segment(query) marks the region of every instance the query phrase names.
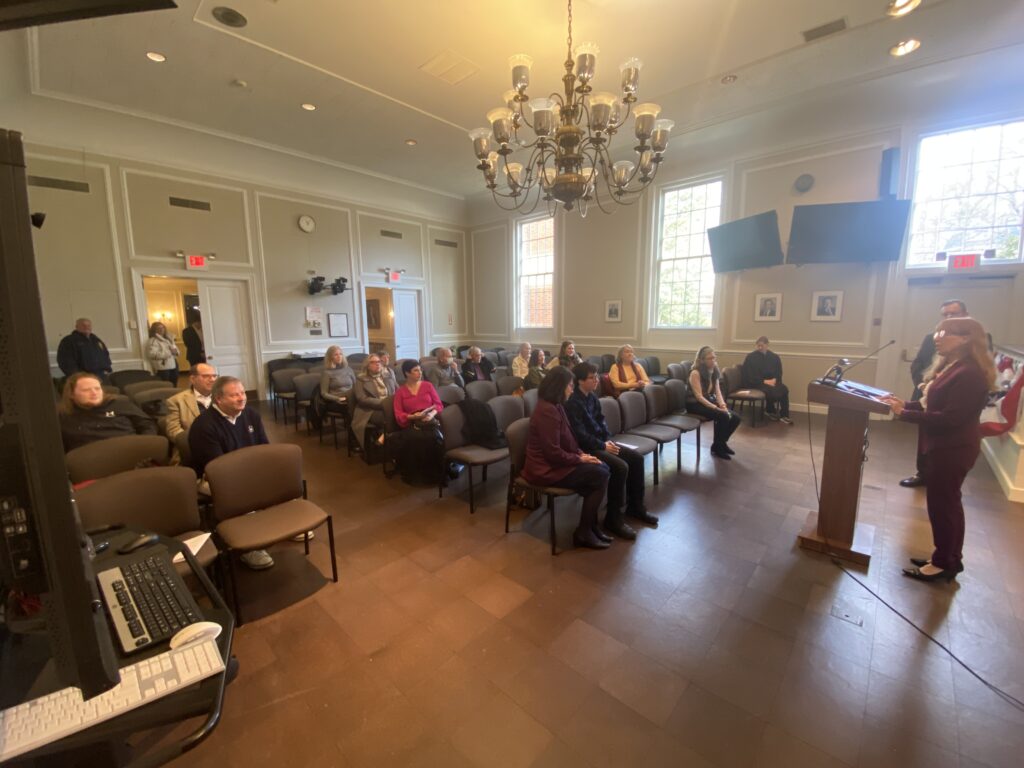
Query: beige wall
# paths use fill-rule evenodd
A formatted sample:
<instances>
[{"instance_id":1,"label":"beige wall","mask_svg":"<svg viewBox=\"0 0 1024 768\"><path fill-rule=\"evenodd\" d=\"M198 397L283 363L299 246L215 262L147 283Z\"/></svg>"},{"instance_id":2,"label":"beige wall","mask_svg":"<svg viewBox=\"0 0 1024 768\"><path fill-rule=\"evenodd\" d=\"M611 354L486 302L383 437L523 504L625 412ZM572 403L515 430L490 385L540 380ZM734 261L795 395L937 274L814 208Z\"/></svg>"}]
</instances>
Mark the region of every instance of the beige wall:
<instances>
[{"instance_id":1,"label":"beige wall","mask_svg":"<svg viewBox=\"0 0 1024 768\"><path fill-rule=\"evenodd\" d=\"M512 318L511 263L509 257L510 242L509 223L502 222L497 225L473 231L471 237L471 261L472 287L471 294L473 305L472 337L482 341L490 339L501 341L508 339L513 322Z\"/></svg>"}]
</instances>

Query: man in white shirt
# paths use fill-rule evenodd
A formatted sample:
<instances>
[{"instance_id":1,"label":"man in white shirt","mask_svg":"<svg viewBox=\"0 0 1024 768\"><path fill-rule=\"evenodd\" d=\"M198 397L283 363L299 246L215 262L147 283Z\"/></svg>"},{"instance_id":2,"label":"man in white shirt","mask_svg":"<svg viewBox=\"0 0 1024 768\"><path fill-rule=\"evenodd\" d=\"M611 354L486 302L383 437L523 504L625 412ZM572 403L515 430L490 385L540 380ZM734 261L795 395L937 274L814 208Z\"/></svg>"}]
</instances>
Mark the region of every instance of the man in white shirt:
<instances>
[{"instance_id":1,"label":"man in white shirt","mask_svg":"<svg viewBox=\"0 0 1024 768\"><path fill-rule=\"evenodd\" d=\"M511 375L525 379L529 371L529 362L532 351L532 346L530 342L524 342L519 345L518 354L511 360Z\"/></svg>"},{"instance_id":2,"label":"man in white shirt","mask_svg":"<svg viewBox=\"0 0 1024 768\"><path fill-rule=\"evenodd\" d=\"M212 389L217 377L216 369L208 364L200 363L193 366L190 371L190 388L175 395L167 400L166 435L173 443L178 435L186 433L192 424L212 403Z\"/></svg>"}]
</instances>

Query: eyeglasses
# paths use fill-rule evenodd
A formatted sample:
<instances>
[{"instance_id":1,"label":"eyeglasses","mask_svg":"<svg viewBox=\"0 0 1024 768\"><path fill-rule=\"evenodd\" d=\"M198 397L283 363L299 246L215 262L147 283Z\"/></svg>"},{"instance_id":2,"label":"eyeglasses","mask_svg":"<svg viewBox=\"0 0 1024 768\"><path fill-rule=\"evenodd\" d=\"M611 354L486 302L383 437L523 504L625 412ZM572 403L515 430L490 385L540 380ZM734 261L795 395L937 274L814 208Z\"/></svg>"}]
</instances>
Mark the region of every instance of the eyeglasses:
<instances>
[{"instance_id":1,"label":"eyeglasses","mask_svg":"<svg viewBox=\"0 0 1024 768\"><path fill-rule=\"evenodd\" d=\"M933 339L938 340L948 335L953 336L963 337L964 338L969 337L970 334L966 333L959 333L951 331L943 330L938 330L933 335Z\"/></svg>"}]
</instances>

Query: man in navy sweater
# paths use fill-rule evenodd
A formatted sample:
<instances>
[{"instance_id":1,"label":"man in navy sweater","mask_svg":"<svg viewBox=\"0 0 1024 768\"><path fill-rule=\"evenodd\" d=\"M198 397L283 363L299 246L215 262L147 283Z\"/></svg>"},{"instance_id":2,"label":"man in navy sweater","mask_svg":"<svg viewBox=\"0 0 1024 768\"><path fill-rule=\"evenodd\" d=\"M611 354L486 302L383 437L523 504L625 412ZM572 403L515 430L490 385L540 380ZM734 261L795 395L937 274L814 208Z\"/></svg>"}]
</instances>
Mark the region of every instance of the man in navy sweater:
<instances>
[{"instance_id":1,"label":"man in navy sweater","mask_svg":"<svg viewBox=\"0 0 1024 768\"><path fill-rule=\"evenodd\" d=\"M596 365L584 362L577 365L573 370L576 380L575 390L565 404L570 426L581 449L598 457L610 470L607 509L603 526L607 532L624 539L636 539L636 532L623 519L623 503L625 502L625 515L654 526L658 525L658 518L647 511L644 505L644 459L638 452L612 443L596 392L599 382Z\"/></svg>"},{"instance_id":2,"label":"man in navy sweater","mask_svg":"<svg viewBox=\"0 0 1024 768\"><path fill-rule=\"evenodd\" d=\"M112 364L108 349L99 337L92 333L92 321L87 318L78 318L75 324L75 329L61 340L58 347L57 358L58 365L66 376L79 372L88 372L99 378L101 382L105 382L112 371Z\"/></svg>"},{"instance_id":3,"label":"man in navy sweater","mask_svg":"<svg viewBox=\"0 0 1024 768\"><path fill-rule=\"evenodd\" d=\"M211 392L212 406L201 413L188 430L188 438L193 468L201 479L207 464L222 455L241 448L269 443L261 418L255 410L247 406L247 399L243 383L238 378L222 376L215 381ZM273 566L273 560L265 550L256 550L242 555L241 560L252 569L261 570Z\"/></svg>"}]
</instances>

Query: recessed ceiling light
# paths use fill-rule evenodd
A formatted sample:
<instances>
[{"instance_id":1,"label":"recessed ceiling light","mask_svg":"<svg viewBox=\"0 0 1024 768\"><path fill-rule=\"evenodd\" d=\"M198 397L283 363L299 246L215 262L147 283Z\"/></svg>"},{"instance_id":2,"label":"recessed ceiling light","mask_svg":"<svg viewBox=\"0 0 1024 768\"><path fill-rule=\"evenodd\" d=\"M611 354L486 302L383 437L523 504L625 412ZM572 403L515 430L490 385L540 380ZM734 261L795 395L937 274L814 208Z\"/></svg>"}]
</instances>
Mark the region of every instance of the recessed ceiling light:
<instances>
[{"instance_id":1,"label":"recessed ceiling light","mask_svg":"<svg viewBox=\"0 0 1024 768\"><path fill-rule=\"evenodd\" d=\"M415 139L410 138L405 140L405 144L411 147L417 145L417 140Z\"/></svg>"},{"instance_id":2,"label":"recessed ceiling light","mask_svg":"<svg viewBox=\"0 0 1024 768\"><path fill-rule=\"evenodd\" d=\"M158 52L151 51L146 53L146 57L151 61L161 63L166 61L166 56Z\"/></svg>"},{"instance_id":3,"label":"recessed ceiling light","mask_svg":"<svg viewBox=\"0 0 1024 768\"><path fill-rule=\"evenodd\" d=\"M901 42L900 42L890 49L890 55L897 57L901 57L912 53L921 47L921 41L912 38Z\"/></svg>"},{"instance_id":4,"label":"recessed ceiling light","mask_svg":"<svg viewBox=\"0 0 1024 768\"><path fill-rule=\"evenodd\" d=\"M309 103L304 103L300 105L302 109L308 111L315 111L317 108L315 104Z\"/></svg>"},{"instance_id":5,"label":"recessed ceiling light","mask_svg":"<svg viewBox=\"0 0 1024 768\"><path fill-rule=\"evenodd\" d=\"M729 74L721 77L721 83L725 85L729 85L734 83L738 80L738 76L734 74Z\"/></svg>"},{"instance_id":6,"label":"recessed ceiling light","mask_svg":"<svg viewBox=\"0 0 1024 768\"><path fill-rule=\"evenodd\" d=\"M247 18L242 14L233 8L226 6L217 6L211 12L212 16L219 22L229 27L236 28L244 28L247 24Z\"/></svg>"},{"instance_id":7,"label":"recessed ceiling light","mask_svg":"<svg viewBox=\"0 0 1024 768\"><path fill-rule=\"evenodd\" d=\"M921 0L890 0L887 10L887 15L895 17L903 16L910 13L920 5Z\"/></svg>"}]
</instances>

